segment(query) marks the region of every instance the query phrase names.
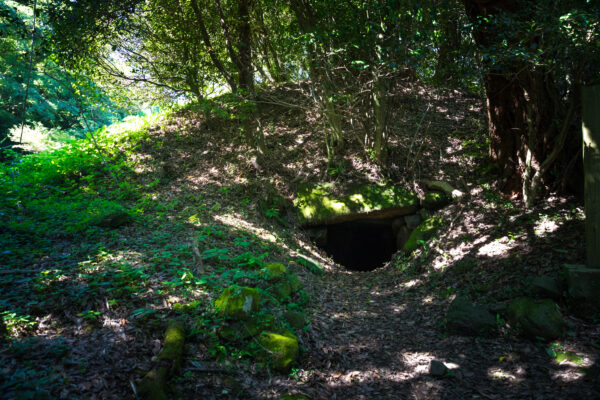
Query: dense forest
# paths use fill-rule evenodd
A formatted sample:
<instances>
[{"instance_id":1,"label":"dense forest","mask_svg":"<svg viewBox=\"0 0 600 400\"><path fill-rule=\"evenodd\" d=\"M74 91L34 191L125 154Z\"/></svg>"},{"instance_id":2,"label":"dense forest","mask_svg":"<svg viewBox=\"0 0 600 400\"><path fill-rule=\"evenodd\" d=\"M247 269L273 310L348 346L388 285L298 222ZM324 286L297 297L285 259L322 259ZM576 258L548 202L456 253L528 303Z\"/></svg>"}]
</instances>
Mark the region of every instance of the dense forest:
<instances>
[{"instance_id":1,"label":"dense forest","mask_svg":"<svg viewBox=\"0 0 600 400\"><path fill-rule=\"evenodd\" d=\"M598 164L600 57L600 3L593 0L337 0L0 0L0 397L10 399L65 398L182 398L265 399L594 398L600 396L599 267L597 257L599 211Z\"/></svg>"}]
</instances>

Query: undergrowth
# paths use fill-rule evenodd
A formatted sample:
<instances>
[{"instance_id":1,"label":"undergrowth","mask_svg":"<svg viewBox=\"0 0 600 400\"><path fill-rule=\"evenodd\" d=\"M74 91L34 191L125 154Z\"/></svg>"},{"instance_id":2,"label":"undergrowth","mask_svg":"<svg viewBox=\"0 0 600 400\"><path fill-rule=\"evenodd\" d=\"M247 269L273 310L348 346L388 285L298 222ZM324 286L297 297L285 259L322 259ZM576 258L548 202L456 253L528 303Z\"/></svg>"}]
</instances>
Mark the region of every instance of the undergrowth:
<instances>
[{"instance_id":1,"label":"undergrowth","mask_svg":"<svg viewBox=\"0 0 600 400\"><path fill-rule=\"evenodd\" d=\"M295 330L280 316L287 310L301 310L309 302L305 290L289 291L268 279L263 269L268 262L283 262L292 267L303 268L288 256L280 238L271 235L269 239L247 229L225 225L214 220L212 215L218 208L206 208L203 194L184 193L169 197L166 179L148 166L152 163L139 155L144 142L154 142L148 128L162 116L131 118L123 123L99 130L94 135L101 153L90 138L70 141L60 148L31 155L9 154L9 162L0 165L0 266L0 321L8 330L4 333L10 344L9 355L17 352L29 354L0 374L0 391L11 395L56 396L62 383L41 359L37 365L20 362L30 357L39 356L39 348L25 338L51 332L59 337L82 327L91 334L113 320L139 327L155 338L168 318L178 318L186 321L190 339L202 341L203 358L221 361L253 358L260 350L252 340L229 340L215 332L231 323L214 311L213 300L228 286L247 286L255 288L261 295L261 310L257 320L260 328L280 331ZM129 216L128 225L108 226L101 221L119 213ZM277 204L269 204L264 213L266 219L274 223ZM69 351L57 355L59 364L69 360ZM199 261L192 253L194 241L199 249ZM230 195L221 189L217 196Z\"/></svg>"}]
</instances>

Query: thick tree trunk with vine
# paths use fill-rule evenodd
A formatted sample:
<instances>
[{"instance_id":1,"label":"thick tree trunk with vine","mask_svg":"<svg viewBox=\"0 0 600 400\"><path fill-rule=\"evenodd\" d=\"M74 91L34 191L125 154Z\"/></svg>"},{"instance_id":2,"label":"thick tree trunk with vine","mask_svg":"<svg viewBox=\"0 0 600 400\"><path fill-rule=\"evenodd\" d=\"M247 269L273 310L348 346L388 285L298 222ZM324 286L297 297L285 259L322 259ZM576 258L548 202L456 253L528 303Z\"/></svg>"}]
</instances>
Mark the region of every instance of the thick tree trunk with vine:
<instances>
[{"instance_id":1,"label":"thick tree trunk with vine","mask_svg":"<svg viewBox=\"0 0 600 400\"><path fill-rule=\"evenodd\" d=\"M484 65L485 73L484 78L487 100L490 145L489 152L492 159L500 169L502 178L500 188L503 193L512 197L522 197L527 206L531 206L542 187L547 187L561 179L559 175L550 180L548 172L552 170L560 171L560 166L567 165L579 150L580 137L572 129L578 103L577 95L574 90L567 101L561 97L552 79L552 74L546 68L523 64L498 69L496 65ZM517 0L464 0L467 15L472 22L476 22L478 18L496 14L501 11L511 13L519 9L521 2ZM483 47L489 47L495 45L492 38L498 37L490 33L493 29L491 25L476 24L474 35L476 42Z\"/></svg>"}]
</instances>

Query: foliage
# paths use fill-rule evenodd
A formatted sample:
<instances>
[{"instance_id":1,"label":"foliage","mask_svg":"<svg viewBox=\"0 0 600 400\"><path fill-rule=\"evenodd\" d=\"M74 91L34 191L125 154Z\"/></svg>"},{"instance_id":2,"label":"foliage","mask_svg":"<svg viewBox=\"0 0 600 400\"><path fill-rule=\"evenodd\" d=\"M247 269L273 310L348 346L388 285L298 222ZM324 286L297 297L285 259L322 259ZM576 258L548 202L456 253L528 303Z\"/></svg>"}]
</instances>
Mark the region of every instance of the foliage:
<instances>
[{"instance_id":1,"label":"foliage","mask_svg":"<svg viewBox=\"0 0 600 400\"><path fill-rule=\"evenodd\" d=\"M88 74L65 69L56 54L52 34L44 8L48 3L40 0L32 51L31 42L33 19L33 11L30 4L12 0L0 3L0 85L0 95L3 105L0 115L0 142L10 134L12 142L19 142L21 138L21 122L23 118L26 124L25 139L32 135L47 141L63 140L67 137L83 137L83 131L97 129L101 126L110 124L124 117L129 112L111 100L100 86L92 80ZM29 54L33 51L32 68L29 72Z\"/></svg>"},{"instance_id":2,"label":"foliage","mask_svg":"<svg viewBox=\"0 0 600 400\"><path fill-rule=\"evenodd\" d=\"M75 234L93 235L103 229L94 225L100 216L123 210L122 195L127 192L122 190L114 191L110 189L114 184L94 144L88 140L72 140L59 149L26 156L14 156L10 163L0 165L0 217L0 240L5 244L0 259L6 261L31 256L51 245L53 238L71 236ZM140 141L149 123L156 119L152 117L142 118L131 118L123 124L104 128L96 132L96 139L106 154L115 173L126 173L132 166L124 153L120 153L121 146L130 141ZM32 247L37 249L32 253Z\"/></svg>"}]
</instances>

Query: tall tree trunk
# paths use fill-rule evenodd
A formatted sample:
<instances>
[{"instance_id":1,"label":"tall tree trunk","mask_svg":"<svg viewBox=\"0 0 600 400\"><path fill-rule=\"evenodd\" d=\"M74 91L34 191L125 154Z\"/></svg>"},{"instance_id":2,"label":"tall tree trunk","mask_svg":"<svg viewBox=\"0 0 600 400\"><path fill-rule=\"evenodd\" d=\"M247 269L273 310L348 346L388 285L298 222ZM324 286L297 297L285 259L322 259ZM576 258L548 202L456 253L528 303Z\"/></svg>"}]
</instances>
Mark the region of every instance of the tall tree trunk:
<instances>
[{"instance_id":1,"label":"tall tree trunk","mask_svg":"<svg viewBox=\"0 0 600 400\"><path fill-rule=\"evenodd\" d=\"M523 62L519 65L501 66L500 70L497 65L484 65L484 82L487 100L490 145L489 152L492 159L500 168L502 176L500 188L505 194L514 197L523 196L527 207L532 204L541 186L544 186L543 176L559 161L567 161L573 157L574 146L564 146L568 136L576 143L578 139L570 129L574 118L576 99L572 92L567 104L559 95L550 72L544 68ZM480 19L503 12L514 16L523 2L519 0L463 0L468 17L475 25L474 37L477 44L485 48L501 44L497 42L502 39L494 29L493 23L482 23Z\"/></svg>"},{"instance_id":2,"label":"tall tree trunk","mask_svg":"<svg viewBox=\"0 0 600 400\"><path fill-rule=\"evenodd\" d=\"M588 268L600 268L600 85L591 87L585 89L583 93L583 132L585 187L586 240L586 264Z\"/></svg>"},{"instance_id":3,"label":"tall tree trunk","mask_svg":"<svg viewBox=\"0 0 600 400\"><path fill-rule=\"evenodd\" d=\"M205 24L203 15L198 5L197 0L191 0L191 5L195 15L197 23L201 33L202 39L205 45L210 58L214 65L221 74L228 84L233 92L237 91L237 84L233 78L226 69L219 58L211 42L210 36L207 29Z\"/></svg>"}]
</instances>

